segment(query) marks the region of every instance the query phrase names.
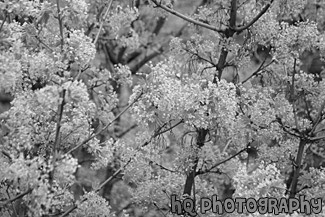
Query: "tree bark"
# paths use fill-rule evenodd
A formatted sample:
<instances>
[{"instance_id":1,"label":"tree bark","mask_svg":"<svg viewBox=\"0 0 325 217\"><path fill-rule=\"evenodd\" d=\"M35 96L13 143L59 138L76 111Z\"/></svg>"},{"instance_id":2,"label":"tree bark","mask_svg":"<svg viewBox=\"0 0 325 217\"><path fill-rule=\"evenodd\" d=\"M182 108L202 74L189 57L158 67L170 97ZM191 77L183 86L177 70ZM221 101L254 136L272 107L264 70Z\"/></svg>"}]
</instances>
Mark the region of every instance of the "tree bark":
<instances>
[{"instance_id":1,"label":"tree bark","mask_svg":"<svg viewBox=\"0 0 325 217\"><path fill-rule=\"evenodd\" d=\"M198 157L195 157L195 158L193 162L194 164L190 170L189 174L187 176L184 188L183 195L191 195L192 189L195 179L197 166L198 164ZM206 129L199 129L197 132L197 144L196 144L199 149L203 147L205 140L206 134L207 136L208 130Z\"/></svg>"},{"instance_id":2,"label":"tree bark","mask_svg":"<svg viewBox=\"0 0 325 217\"><path fill-rule=\"evenodd\" d=\"M308 143L304 140L300 140L297 156L295 162L295 168L293 174L292 181L290 187L290 192L289 196L290 198L294 198L297 192L298 179L299 179L302 162L302 161L305 145Z\"/></svg>"}]
</instances>

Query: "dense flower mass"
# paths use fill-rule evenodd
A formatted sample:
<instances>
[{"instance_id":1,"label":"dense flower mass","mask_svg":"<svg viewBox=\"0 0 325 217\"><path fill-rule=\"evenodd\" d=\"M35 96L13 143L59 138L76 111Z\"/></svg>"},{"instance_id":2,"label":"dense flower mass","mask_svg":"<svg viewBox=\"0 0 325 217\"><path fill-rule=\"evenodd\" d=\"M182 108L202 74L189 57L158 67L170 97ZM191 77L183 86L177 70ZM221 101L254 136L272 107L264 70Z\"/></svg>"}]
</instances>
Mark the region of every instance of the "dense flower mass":
<instances>
[{"instance_id":1,"label":"dense flower mass","mask_svg":"<svg viewBox=\"0 0 325 217\"><path fill-rule=\"evenodd\" d=\"M234 85L223 80L215 84L205 79L201 79L195 75L182 79L178 78L173 66L175 64L172 59L167 62L159 64L153 68L153 71L147 79L146 93L133 109L135 113L139 116L140 120L147 122L154 122L159 119L163 122L167 120L179 120L183 119L188 126L194 126L202 128L213 128L220 124L220 127L230 130L233 126L235 121L235 115L237 108L237 102L235 89Z\"/></svg>"},{"instance_id":2,"label":"dense flower mass","mask_svg":"<svg viewBox=\"0 0 325 217\"><path fill-rule=\"evenodd\" d=\"M325 174L322 168L325 164L324 135L325 82L324 77L324 17L325 5L304 0L279 0L247 1L229 0L200 2L192 0L107 1L103 0L15 1L0 1L0 216L76 216L171 216L171 198L176 195L180 202L192 200L192 211L200 212L200 199L217 195L224 203L226 198L297 198L302 195L309 199L318 198L325 200ZM242 213L229 213L224 216L260 216L259 212L251 213L246 210ZM290 215L286 212L282 216L306 216L300 209ZM212 211L201 216L216 216Z\"/></svg>"},{"instance_id":3,"label":"dense flower mass","mask_svg":"<svg viewBox=\"0 0 325 217\"><path fill-rule=\"evenodd\" d=\"M70 36L67 40L67 46L66 50L68 59L72 61L76 61L77 62L82 66L87 64L94 59L96 51L95 49L95 45L92 43L90 38L86 36L85 36L83 32L79 30L75 30L69 34Z\"/></svg>"}]
</instances>

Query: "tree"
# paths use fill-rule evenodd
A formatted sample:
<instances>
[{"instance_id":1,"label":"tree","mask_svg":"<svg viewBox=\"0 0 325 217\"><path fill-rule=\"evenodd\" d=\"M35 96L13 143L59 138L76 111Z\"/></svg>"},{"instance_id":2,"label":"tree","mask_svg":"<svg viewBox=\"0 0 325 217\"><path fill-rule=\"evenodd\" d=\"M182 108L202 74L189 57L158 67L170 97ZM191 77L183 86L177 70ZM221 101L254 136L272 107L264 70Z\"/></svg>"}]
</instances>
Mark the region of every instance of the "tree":
<instances>
[{"instance_id":1,"label":"tree","mask_svg":"<svg viewBox=\"0 0 325 217\"><path fill-rule=\"evenodd\" d=\"M1 114L1 185L0 216L107 216L134 215L126 208L141 209L142 213L173 216L170 212L173 195L181 200L192 199L195 203L190 211L200 212L199 199L217 194L223 199L227 197L285 197L294 198L304 194L307 198L324 198L322 187L324 180L323 160L316 162L314 157L323 147L324 136L323 132L325 100L324 83L319 71L308 73L305 54L316 51L319 58L324 57L324 43L323 20L311 15L312 2L285 0L242 1L234 0L197 2L190 15L180 12L175 1L165 0L107 2L79 0L25 1L5 1L1 3L0 52L0 88L14 98L8 111ZM80 179L76 175L85 156L90 156L92 169L110 168L112 172L98 183L94 183L79 197L74 187ZM130 196L119 209L112 208L116 195L109 191L109 198L102 190L115 179L123 180L121 189L126 188ZM170 14L181 19L179 27L172 37L166 23ZM121 88L126 86L133 90L127 105L123 104L123 92ZM221 191L221 186L232 186L236 191ZM216 216L211 211L206 215ZM323 6L316 4L317 10Z\"/></svg>"}]
</instances>

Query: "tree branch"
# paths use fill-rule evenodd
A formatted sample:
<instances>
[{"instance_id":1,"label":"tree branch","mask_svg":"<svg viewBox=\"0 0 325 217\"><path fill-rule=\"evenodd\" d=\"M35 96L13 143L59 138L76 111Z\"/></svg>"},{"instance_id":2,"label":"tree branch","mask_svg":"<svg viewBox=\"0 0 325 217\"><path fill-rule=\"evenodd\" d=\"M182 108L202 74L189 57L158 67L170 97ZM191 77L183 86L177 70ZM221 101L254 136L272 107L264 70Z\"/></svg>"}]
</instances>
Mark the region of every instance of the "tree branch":
<instances>
[{"instance_id":1,"label":"tree branch","mask_svg":"<svg viewBox=\"0 0 325 217\"><path fill-rule=\"evenodd\" d=\"M54 178L55 170L55 165L57 158L57 150L60 143L60 136L61 122L63 114L64 106L65 102L64 100L66 91L64 88L61 95L62 101L58 106L58 112L59 116L56 124L56 128L55 139L52 152L53 152L53 156L52 163L53 168L52 169L49 176L49 182L52 183Z\"/></svg>"},{"instance_id":2,"label":"tree branch","mask_svg":"<svg viewBox=\"0 0 325 217\"><path fill-rule=\"evenodd\" d=\"M325 135L321 135L323 136L317 136L309 138L308 139L309 141L313 141L313 142L325 139Z\"/></svg>"},{"instance_id":3,"label":"tree branch","mask_svg":"<svg viewBox=\"0 0 325 217\"><path fill-rule=\"evenodd\" d=\"M63 27L62 18L60 12L61 14L60 7L60 0L58 0L56 1L57 5L57 11L58 15L59 27L60 31L61 43L60 41L61 47L61 51L63 51L64 41L63 31Z\"/></svg>"},{"instance_id":4,"label":"tree branch","mask_svg":"<svg viewBox=\"0 0 325 217\"><path fill-rule=\"evenodd\" d=\"M237 13L237 0L232 0L231 3L230 16L229 20L230 28L227 28L225 32L225 38L228 39L232 37L233 37L234 33L236 32L231 29L235 28ZM227 48L221 47L221 51L217 65L217 71L218 71L215 75L213 81L213 83L217 83L217 77L220 82L222 76L223 70L225 67L226 62L227 58L229 52Z\"/></svg>"},{"instance_id":5,"label":"tree branch","mask_svg":"<svg viewBox=\"0 0 325 217\"><path fill-rule=\"evenodd\" d=\"M117 134L117 138L121 138L131 131L133 129L137 127L138 125L137 124L133 124L133 125L118 135Z\"/></svg>"},{"instance_id":6,"label":"tree branch","mask_svg":"<svg viewBox=\"0 0 325 217\"><path fill-rule=\"evenodd\" d=\"M290 188L290 192L289 196L290 198L294 198L297 192L297 187L298 181L300 174L300 172L302 161L305 145L308 143L304 140L300 140L298 151L296 159L296 166L294 170L293 176Z\"/></svg>"},{"instance_id":7,"label":"tree branch","mask_svg":"<svg viewBox=\"0 0 325 217\"><path fill-rule=\"evenodd\" d=\"M156 6L161 8L166 11L178 17L183 19L184 20L194 24L211 30L219 33L223 33L226 31L218 28L208 24L198 21L195 20L176 11L168 7L163 5L156 0L151 0Z\"/></svg>"},{"instance_id":8,"label":"tree branch","mask_svg":"<svg viewBox=\"0 0 325 217\"><path fill-rule=\"evenodd\" d=\"M12 161L12 158L9 153L4 150L3 150L0 152L10 160L8 161Z\"/></svg>"},{"instance_id":9,"label":"tree branch","mask_svg":"<svg viewBox=\"0 0 325 217\"><path fill-rule=\"evenodd\" d=\"M192 190L192 186L193 186L195 181L195 177L197 174L197 172L196 171L199 160L198 156L195 156L191 168L189 168L189 173L186 178L185 184L184 186L183 195L191 195ZM197 132L197 140L196 145L199 149L203 147L205 142L205 138L208 133L208 130L204 129L198 129Z\"/></svg>"},{"instance_id":10,"label":"tree branch","mask_svg":"<svg viewBox=\"0 0 325 217\"><path fill-rule=\"evenodd\" d=\"M113 123L121 117L132 105L138 101L141 96L142 96L143 92L141 92L139 96L130 104L121 112L109 123L102 129L93 135L88 137L88 138L83 141L78 145L68 151L66 154L70 154L74 151L88 142L96 137L105 130Z\"/></svg>"},{"instance_id":11,"label":"tree branch","mask_svg":"<svg viewBox=\"0 0 325 217\"><path fill-rule=\"evenodd\" d=\"M151 137L150 139L141 145L141 147L144 147L148 145L151 141L151 140L160 135L171 130L180 124L183 123L184 120L183 119L181 120L172 126L162 131L161 132L162 128L166 125L166 123L159 128Z\"/></svg>"},{"instance_id":12,"label":"tree branch","mask_svg":"<svg viewBox=\"0 0 325 217\"><path fill-rule=\"evenodd\" d=\"M215 172L213 171L211 171L215 168L221 165L222 164L223 164L239 155L240 154L247 150L247 148L245 148L241 150L235 154L220 162L212 166L210 169L198 171L196 175L199 175L211 172Z\"/></svg>"},{"instance_id":13,"label":"tree branch","mask_svg":"<svg viewBox=\"0 0 325 217\"><path fill-rule=\"evenodd\" d=\"M150 161L150 165L151 164L154 166L156 166L163 170L173 173L179 173L179 172L169 169L160 164L157 163L153 161Z\"/></svg>"},{"instance_id":14,"label":"tree branch","mask_svg":"<svg viewBox=\"0 0 325 217\"><path fill-rule=\"evenodd\" d=\"M298 134L296 134L292 132L289 131L290 128L284 125L280 117L277 117L276 120L280 125L284 131L290 135L295 137L298 138L302 139L302 136ZM292 130L296 130L296 132L299 130L294 129Z\"/></svg>"},{"instance_id":15,"label":"tree branch","mask_svg":"<svg viewBox=\"0 0 325 217\"><path fill-rule=\"evenodd\" d=\"M317 117L314 125L310 133L311 134L315 132L313 131L315 131L318 124L319 123L321 122L322 114L323 111L325 107L325 100L324 100L319 110L318 111Z\"/></svg>"},{"instance_id":16,"label":"tree branch","mask_svg":"<svg viewBox=\"0 0 325 217\"><path fill-rule=\"evenodd\" d=\"M248 77L243 81L242 80L241 84L247 83L246 82L254 76L255 76L262 70L271 65L274 61L272 60L271 62L264 66L265 61L266 63L266 57L261 64L255 72L254 72Z\"/></svg>"},{"instance_id":17,"label":"tree branch","mask_svg":"<svg viewBox=\"0 0 325 217\"><path fill-rule=\"evenodd\" d=\"M260 17L264 14L266 13L266 12L269 8L273 2L275 0L271 0L270 3L267 4L260 12L260 13L247 24L245 26L233 28L233 30L239 33L247 29L251 26L256 22L257 22Z\"/></svg>"},{"instance_id":18,"label":"tree branch","mask_svg":"<svg viewBox=\"0 0 325 217\"><path fill-rule=\"evenodd\" d=\"M29 188L31 189L29 189L26 191L20 194L13 198L8 200L3 203L0 204L0 207L3 207L10 203L11 203L19 199L32 192L33 189Z\"/></svg>"},{"instance_id":19,"label":"tree branch","mask_svg":"<svg viewBox=\"0 0 325 217\"><path fill-rule=\"evenodd\" d=\"M114 0L110 0L110 1L107 8L105 13L103 19L101 20L100 27L97 33L93 43L96 44L98 40L100 33L103 27L104 22L107 16L113 1Z\"/></svg>"},{"instance_id":20,"label":"tree branch","mask_svg":"<svg viewBox=\"0 0 325 217\"><path fill-rule=\"evenodd\" d=\"M5 12L5 16L1 24L0 29L0 33L2 29L5 22L7 18L7 13L8 12L4 11Z\"/></svg>"},{"instance_id":21,"label":"tree branch","mask_svg":"<svg viewBox=\"0 0 325 217\"><path fill-rule=\"evenodd\" d=\"M129 159L129 160L124 166L119 169L111 176L102 183L99 187L95 189L96 194L97 193L108 183L118 175L122 172L122 170L126 168L126 166L130 163L132 159ZM77 206L76 204L74 205L61 215L60 217L64 217L67 216L78 207ZM81 204L87 200L87 198L85 198L79 202L81 203L79 204Z\"/></svg>"}]
</instances>

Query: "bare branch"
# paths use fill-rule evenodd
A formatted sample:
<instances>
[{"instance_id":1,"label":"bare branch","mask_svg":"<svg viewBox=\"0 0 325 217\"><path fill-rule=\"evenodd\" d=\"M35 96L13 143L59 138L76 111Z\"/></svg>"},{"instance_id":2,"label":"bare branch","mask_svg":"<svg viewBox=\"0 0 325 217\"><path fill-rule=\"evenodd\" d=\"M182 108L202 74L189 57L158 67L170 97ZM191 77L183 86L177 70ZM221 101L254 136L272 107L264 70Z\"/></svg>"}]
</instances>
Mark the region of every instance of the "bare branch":
<instances>
[{"instance_id":1,"label":"bare branch","mask_svg":"<svg viewBox=\"0 0 325 217\"><path fill-rule=\"evenodd\" d=\"M218 28L208 24L198 21L195 20L176 11L168 7L163 5L156 0L152 0L152 1L156 6L161 8L166 11L174 15L183 19L184 20L194 24L211 30L219 33L223 33L226 31Z\"/></svg>"},{"instance_id":2,"label":"bare branch","mask_svg":"<svg viewBox=\"0 0 325 217\"><path fill-rule=\"evenodd\" d=\"M229 20L230 28L227 28L225 32L225 38L228 38L226 39L233 37L233 36L235 32L231 29L234 28L235 28L237 13L237 0L232 0L231 3L230 16ZM217 65L217 71L218 71L215 75L213 81L213 83L217 83L217 77L219 81L220 79L221 81L222 74L225 67L226 62L229 51L225 48L221 48L221 51Z\"/></svg>"},{"instance_id":3,"label":"bare branch","mask_svg":"<svg viewBox=\"0 0 325 217\"><path fill-rule=\"evenodd\" d=\"M57 157L57 149L60 143L60 138L61 122L63 114L63 111L65 102L64 100L66 91L65 88L62 92L61 99L62 97L62 101L58 106L58 114L59 116L57 120L56 127L55 139L53 147L53 156L52 163L53 167L51 172L50 173L49 180L51 184L54 178L55 168L56 159Z\"/></svg>"},{"instance_id":4,"label":"bare branch","mask_svg":"<svg viewBox=\"0 0 325 217\"><path fill-rule=\"evenodd\" d=\"M305 140L300 140L298 151L295 162L297 166L294 170L294 171L293 175L292 180L289 187L290 191L289 198L294 198L297 192L298 178L299 180L300 173L303 157L304 149L307 143L307 141Z\"/></svg>"},{"instance_id":5,"label":"bare branch","mask_svg":"<svg viewBox=\"0 0 325 217\"><path fill-rule=\"evenodd\" d=\"M44 47L46 48L53 53L55 51L45 43L37 36L36 35L34 36L42 45L46 46Z\"/></svg>"},{"instance_id":6,"label":"bare branch","mask_svg":"<svg viewBox=\"0 0 325 217\"><path fill-rule=\"evenodd\" d=\"M178 173L178 172L167 168L162 165L157 163L153 161L150 161L150 165L151 164L158 167L163 170L173 173Z\"/></svg>"},{"instance_id":7,"label":"bare branch","mask_svg":"<svg viewBox=\"0 0 325 217\"><path fill-rule=\"evenodd\" d=\"M256 71L254 72L248 77L243 81L242 80L241 84L247 83L246 82L254 76L255 76L262 70L266 68L271 65L274 61L273 59L271 62L264 66L265 61L266 63L266 57L261 64L258 68L259 69L254 70Z\"/></svg>"},{"instance_id":8,"label":"bare branch","mask_svg":"<svg viewBox=\"0 0 325 217\"><path fill-rule=\"evenodd\" d=\"M270 3L267 4L260 12L260 13L247 24L245 26L239 27L234 28L233 30L237 32L241 32L247 29L251 26L257 21L258 21L261 16L266 13L266 12L269 8L273 2L275 0L271 0Z\"/></svg>"},{"instance_id":9,"label":"bare branch","mask_svg":"<svg viewBox=\"0 0 325 217\"><path fill-rule=\"evenodd\" d=\"M314 125L310 133L310 134L314 133L315 130L319 122L320 123L321 121L322 113L325 107L325 100L324 100L318 112L316 120Z\"/></svg>"},{"instance_id":10,"label":"bare branch","mask_svg":"<svg viewBox=\"0 0 325 217\"><path fill-rule=\"evenodd\" d=\"M166 123L164 124L156 130L156 132L151 136L149 140L142 144L140 147L144 147L148 145L151 141L151 140L160 135L171 130L180 124L183 123L184 120L183 119L181 120L174 125L162 131L161 131L164 126L165 128L166 124Z\"/></svg>"},{"instance_id":11,"label":"bare branch","mask_svg":"<svg viewBox=\"0 0 325 217\"><path fill-rule=\"evenodd\" d=\"M311 137L313 138L307 138L311 141L317 141L325 139L325 135L321 135L323 136Z\"/></svg>"},{"instance_id":12,"label":"bare branch","mask_svg":"<svg viewBox=\"0 0 325 217\"><path fill-rule=\"evenodd\" d=\"M124 170L126 166L130 163L132 159L129 159L129 160L124 166L119 169L111 176L107 179L96 189L95 190L96 194L97 193L108 183L118 175L122 172L123 168ZM77 206L76 204L74 205L61 215L60 217L64 217L67 216L78 207ZM80 204L86 201L87 199L88 198L84 198L84 199L80 201Z\"/></svg>"},{"instance_id":13,"label":"bare branch","mask_svg":"<svg viewBox=\"0 0 325 217\"><path fill-rule=\"evenodd\" d=\"M284 131L285 132L292 136L294 136L294 137L302 139L303 137L301 135L297 134L296 133L299 133L301 133L296 129L292 129L296 131L294 132L297 132L295 133L293 132L289 131L290 128L289 127L284 125L280 117L277 117L276 120L280 125L281 127Z\"/></svg>"},{"instance_id":14,"label":"bare branch","mask_svg":"<svg viewBox=\"0 0 325 217\"><path fill-rule=\"evenodd\" d=\"M231 2L230 17L229 21L230 27L231 28L235 27L237 18L237 0L232 0Z\"/></svg>"},{"instance_id":15,"label":"bare branch","mask_svg":"<svg viewBox=\"0 0 325 217\"><path fill-rule=\"evenodd\" d=\"M215 168L221 165L234 158L240 154L247 150L247 148L245 148L241 150L240 151L224 160L223 160L220 162L214 165L209 169L203 170L196 173L196 175L204 174L206 173L213 172L215 171L211 171Z\"/></svg>"},{"instance_id":16,"label":"bare branch","mask_svg":"<svg viewBox=\"0 0 325 217\"><path fill-rule=\"evenodd\" d=\"M109 11L112 4L113 0L110 0L110 1L107 8L103 18L100 24L100 27L98 31L94 41L93 43L96 44L98 40L100 33L103 27L104 21L105 21Z\"/></svg>"},{"instance_id":17,"label":"bare branch","mask_svg":"<svg viewBox=\"0 0 325 217\"><path fill-rule=\"evenodd\" d=\"M32 192L33 189L29 188L31 189L29 189L26 191L20 194L13 198L8 200L3 203L0 204L0 207L3 207L10 203L11 203L19 199Z\"/></svg>"},{"instance_id":18,"label":"bare branch","mask_svg":"<svg viewBox=\"0 0 325 217\"><path fill-rule=\"evenodd\" d=\"M61 51L63 50L64 42L63 30L63 26L61 14L60 7L60 0L58 0L56 1L57 5L57 9L58 17L60 32L61 42L60 41L61 45Z\"/></svg>"},{"instance_id":19,"label":"bare branch","mask_svg":"<svg viewBox=\"0 0 325 217\"><path fill-rule=\"evenodd\" d=\"M135 103L136 103L141 96L142 96L143 92L141 92L139 96L130 104L121 112L109 123L102 129L100 130L96 133L90 136L86 139L80 143L80 144L69 150L66 154L70 154L74 151L88 142L96 137L105 130L121 116Z\"/></svg>"},{"instance_id":20,"label":"bare branch","mask_svg":"<svg viewBox=\"0 0 325 217\"><path fill-rule=\"evenodd\" d=\"M132 158L130 158L126 164L115 172L114 174L107 179L96 189L95 190L96 193L100 191L100 189L101 189L114 178L121 173L123 169L125 169L127 165L129 165L132 160Z\"/></svg>"},{"instance_id":21,"label":"bare branch","mask_svg":"<svg viewBox=\"0 0 325 217\"><path fill-rule=\"evenodd\" d=\"M5 10L5 16L1 24L0 29L0 33L2 29L5 22L7 18L7 13Z\"/></svg>"},{"instance_id":22,"label":"bare branch","mask_svg":"<svg viewBox=\"0 0 325 217\"><path fill-rule=\"evenodd\" d=\"M294 68L292 76L292 80L291 93L291 98L292 100L295 94L295 90L294 83L295 82L294 77L296 73L296 57L294 60ZM299 128L300 128L298 123L297 112L296 105L293 99L292 103L293 101L293 109L294 117L296 128L299 132Z\"/></svg>"},{"instance_id":23,"label":"bare branch","mask_svg":"<svg viewBox=\"0 0 325 217\"><path fill-rule=\"evenodd\" d=\"M154 135L157 136L158 136L162 134L171 130L180 124L184 122L183 118L182 120L181 120L174 125Z\"/></svg>"},{"instance_id":24,"label":"bare branch","mask_svg":"<svg viewBox=\"0 0 325 217\"><path fill-rule=\"evenodd\" d=\"M9 153L4 150L2 150L1 153L5 156L11 161L12 161L12 158Z\"/></svg>"},{"instance_id":25,"label":"bare branch","mask_svg":"<svg viewBox=\"0 0 325 217\"><path fill-rule=\"evenodd\" d=\"M124 136L139 125L135 124L134 124L127 129L118 135L117 136L118 138L122 138Z\"/></svg>"}]
</instances>

